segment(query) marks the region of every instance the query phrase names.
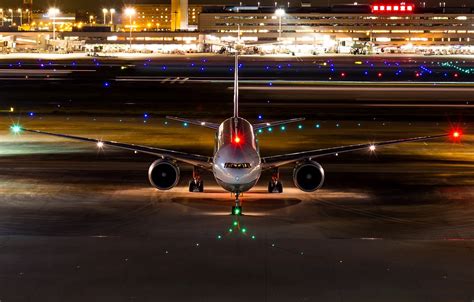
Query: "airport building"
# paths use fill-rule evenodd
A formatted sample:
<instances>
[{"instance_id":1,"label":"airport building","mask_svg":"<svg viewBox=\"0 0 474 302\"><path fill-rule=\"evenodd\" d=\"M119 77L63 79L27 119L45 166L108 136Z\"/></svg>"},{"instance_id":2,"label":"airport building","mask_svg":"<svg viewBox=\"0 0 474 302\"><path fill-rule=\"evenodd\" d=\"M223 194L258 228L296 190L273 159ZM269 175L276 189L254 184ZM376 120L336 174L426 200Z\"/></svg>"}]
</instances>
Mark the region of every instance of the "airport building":
<instances>
[{"instance_id":1,"label":"airport building","mask_svg":"<svg viewBox=\"0 0 474 302\"><path fill-rule=\"evenodd\" d=\"M419 7L411 3L375 2L369 5L365 4L337 5L329 7L312 7L306 4L297 7L243 6L219 6L188 4L187 0L172 0L171 4L138 4L133 6L133 15L127 15L125 10L107 25L104 17L104 24L76 24L73 15L61 14L55 18L55 27L59 37L70 42L60 45L85 45L85 49L103 51L117 51L172 52L226 51L232 43L247 43L256 45L246 49L251 53L282 53L309 54L332 53L391 53L474 54L474 7L443 7ZM32 14L32 24L36 24L35 28L41 31L51 30L51 18L43 14ZM237 42L238 28L241 35ZM67 24L74 24L71 29ZM10 32L8 36L16 36ZM21 38L25 40L25 32Z\"/></svg>"},{"instance_id":2,"label":"airport building","mask_svg":"<svg viewBox=\"0 0 474 302\"><path fill-rule=\"evenodd\" d=\"M431 8L416 7L412 4L401 3L388 5L381 2L370 5L344 5L329 7L307 7L287 8L279 10L268 7L207 7L201 12L199 22L199 31L216 40L234 40L238 26L242 34L242 40L251 41L277 41L282 45L297 51L307 51L317 47L316 51L346 52L355 51L409 51L417 49L429 49L443 51L454 48L474 49L474 8L449 8L445 7Z\"/></svg>"}]
</instances>

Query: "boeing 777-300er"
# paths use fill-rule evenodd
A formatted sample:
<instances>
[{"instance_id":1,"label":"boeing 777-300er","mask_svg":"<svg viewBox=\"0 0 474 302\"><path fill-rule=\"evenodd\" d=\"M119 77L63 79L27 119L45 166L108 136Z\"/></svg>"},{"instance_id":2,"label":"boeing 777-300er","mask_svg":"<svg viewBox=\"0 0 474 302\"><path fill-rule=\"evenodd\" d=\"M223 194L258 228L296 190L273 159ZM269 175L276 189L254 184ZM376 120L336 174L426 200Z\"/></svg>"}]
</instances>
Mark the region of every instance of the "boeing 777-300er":
<instances>
[{"instance_id":1,"label":"boeing 777-300er","mask_svg":"<svg viewBox=\"0 0 474 302\"><path fill-rule=\"evenodd\" d=\"M366 149L372 151L379 146L391 145L401 143L428 140L450 136L454 139L459 139L461 135L461 130L454 130L449 133L377 142L366 144L359 144L312 150L273 156L261 157L256 136L257 130L304 120L304 118L298 118L280 121L253 124L239 116L238 57L236 52L234 71L234 94L233 101L234 105L233 116L225 120L220 124L200 120L171 117L167 118L216 130L215 148L213 156L198 155L154 147L123 143L48 132L23 128L18 125L11 126L14 133L24 131L82 141L96 143L99 148L110 146L153 155L159 158L149 166L148 175L151 185L160 190L170 190L178 184L180 177L179 164L188 164L193 166L193 178L189 183L189 192L202 192L204 188L200 175L201 171L211 171L220 186L235 195L235 204L232 208L232 215L238 215L242 214L240 195L255 186L261 175L262 171L272 170L272 178L269 182L268 193L281 193L283 189L278 172L279 167L290 164L294 165L293 178L295 186L305 192L312 192L318 190L324 184L325 174L323 168L319 163L315 161L319 157Z\"/></svg>"}]
</instances>

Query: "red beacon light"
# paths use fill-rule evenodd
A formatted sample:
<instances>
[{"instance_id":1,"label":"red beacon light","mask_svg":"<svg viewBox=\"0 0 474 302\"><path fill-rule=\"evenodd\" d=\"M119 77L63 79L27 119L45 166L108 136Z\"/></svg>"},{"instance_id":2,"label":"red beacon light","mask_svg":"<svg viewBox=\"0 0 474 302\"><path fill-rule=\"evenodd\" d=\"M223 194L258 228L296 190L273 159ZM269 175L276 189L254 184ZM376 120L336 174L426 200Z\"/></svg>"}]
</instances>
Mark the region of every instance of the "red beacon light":
<instances>
[{"instance_id":1,"label":"red beacon light","mask_svg":"<svg viewBox=\"0 0 474 302\"><path fill-rule=\"evenodd\" d=\"M237 134L236 134L233 139L232 142L237 145L241 143L242 142L242 138Z\"/></svg>"}]
</instances>

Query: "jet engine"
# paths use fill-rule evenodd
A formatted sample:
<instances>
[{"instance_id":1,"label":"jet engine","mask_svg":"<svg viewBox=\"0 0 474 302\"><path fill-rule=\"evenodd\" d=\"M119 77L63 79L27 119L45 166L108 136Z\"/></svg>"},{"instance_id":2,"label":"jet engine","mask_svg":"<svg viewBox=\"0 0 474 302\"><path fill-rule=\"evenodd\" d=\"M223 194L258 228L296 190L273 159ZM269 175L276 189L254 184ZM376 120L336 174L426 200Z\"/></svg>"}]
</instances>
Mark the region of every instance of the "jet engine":
<instances>
[{"instance_id":1,"label":"jet engine","mask_svg":"<svg viewBox=\"0 0 474 302\"><path fill-rule=\"evenodd\" d=\"M167 190L171 189L177 185L179 181L180 177L180 171L178 166L171 162L163 159L159 159L152 163L148 171L148 175L150 183L156 188L160 190Z\"/></svg>"},{"instance_id":2,"label":"jet engine","mask_svg":"<svg viewBox=\"0 0 474 302\"><path fill-rule=\"evenodd\" d=\"M312 192L317 190L322 187L325 178L324 174L324 170L320 164L316 162L312 161L308 161L297 165L294 169L293 174L293 180L296 187L305 192Z\"/></svg>"}]
</instances>

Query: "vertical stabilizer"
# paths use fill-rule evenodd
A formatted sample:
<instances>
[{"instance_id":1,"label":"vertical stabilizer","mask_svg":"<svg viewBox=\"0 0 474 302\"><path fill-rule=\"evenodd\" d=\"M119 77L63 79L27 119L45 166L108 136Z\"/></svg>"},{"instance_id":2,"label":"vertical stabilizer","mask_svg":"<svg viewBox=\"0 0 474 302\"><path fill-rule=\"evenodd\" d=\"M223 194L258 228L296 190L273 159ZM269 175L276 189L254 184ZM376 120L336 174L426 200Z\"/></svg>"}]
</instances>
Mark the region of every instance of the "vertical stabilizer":
<instances>
[{"instance_id":1,"label":"vertical stabilizer","mask_svg":"<svg viewBox=\"0 0 474 302\"><path fill-rule=\"evenodd\" d=\"M233 100L234 108L234 112L233 116L236 117L238 117L238 99L239 97L238 92L239 94L238 85L238 73L239 67L238 56L238 52L239 51L235 50L235 57L234 76L234 91Z\"/></svg>"}]
</instances>

